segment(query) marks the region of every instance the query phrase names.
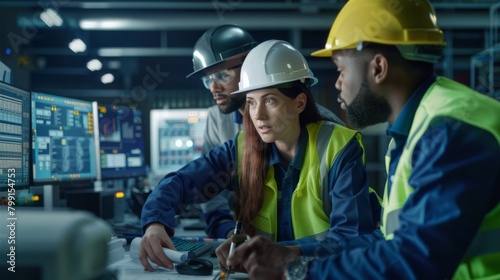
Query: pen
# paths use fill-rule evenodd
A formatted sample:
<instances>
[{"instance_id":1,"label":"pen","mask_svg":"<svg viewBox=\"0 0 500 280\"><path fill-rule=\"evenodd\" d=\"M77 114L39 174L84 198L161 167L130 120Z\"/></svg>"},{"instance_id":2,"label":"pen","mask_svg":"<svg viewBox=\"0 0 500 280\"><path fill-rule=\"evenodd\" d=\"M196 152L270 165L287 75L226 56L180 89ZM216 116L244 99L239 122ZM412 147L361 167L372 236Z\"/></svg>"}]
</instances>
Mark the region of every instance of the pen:
<instances>
[{"instance_id":1,"label":"pen","mask_svg":"<svg viewBox=\"0 0 500 280\"><path fill-rule=\"evenodd\" d=\"M236 221L236 222L234 230L233 235L236 235L241 233L242 223L241 221ZM234 242L232 242L230 248L228 257L231 256L237 244ZM231 272L230 273L231 268L229 266L226 274L228 279Z\"/></svg>"}]
</instances>

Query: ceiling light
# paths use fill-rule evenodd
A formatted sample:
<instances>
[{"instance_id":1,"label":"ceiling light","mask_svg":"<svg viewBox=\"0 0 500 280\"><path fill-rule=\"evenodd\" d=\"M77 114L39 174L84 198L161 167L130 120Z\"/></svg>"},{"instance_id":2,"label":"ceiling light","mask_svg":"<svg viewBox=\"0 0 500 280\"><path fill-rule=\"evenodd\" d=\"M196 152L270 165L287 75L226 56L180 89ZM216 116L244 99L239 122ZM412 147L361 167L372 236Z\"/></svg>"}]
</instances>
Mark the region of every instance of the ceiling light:
<instances>
[{"instance_id":1,"label":"ceiling light","mask_svg":"<svg viewBox=\"0 0 500 280\"><path fill-rule=\"evenodd\" d=\"M56 27L62 26L63 22L62 18L60 16L54 9L50 8L47 8L40 14L40 18L46 25L50 27L54 26L58 26Z\"/></svg>"},{"instance_id":2,"label":"ceiling light","mask_svg":"<svg viewBox=\"0 0 500 280\"><path fill-rule=\"evenodd\" d=\"M129 20L125 19L111 19L107 20L81 20L79 23L80 28L84 30L98 29L109 30L120 30L126 28L130 26Z\"/></svg>"},{"instance_id":3,"label":"ceiling light","mask_svg":"<svg viewBox=\"0 0 500 280\"><path fill-rule=\"evenodd\" d=\"M104 84L108 84L113 82L114 81L114 77L111 73L108 73L104 74L101 78L101 82Z\"/></svg>"},{"instance_id":4,"label":"ceiling light","mask_svg":"<svg viewBox=\"0 0 500 280\"><path fill-rule=\"evenodd\" d=\"M75 53L83 52L86 50L86 46L84 42L80 39L78 38L74 39L69 43L69 48Z\"/></svg>"},{"instance_id":5,"label":"ceiling light","mask_svg":"<svg viewBox=\"0 0 500 280\"><path fill-rule=\"evenodd\" d=\"M97 59L93 59L87 62L87 68L91 71L98 71L102 69L102 63Z\"/></svg>"}]
</instances>

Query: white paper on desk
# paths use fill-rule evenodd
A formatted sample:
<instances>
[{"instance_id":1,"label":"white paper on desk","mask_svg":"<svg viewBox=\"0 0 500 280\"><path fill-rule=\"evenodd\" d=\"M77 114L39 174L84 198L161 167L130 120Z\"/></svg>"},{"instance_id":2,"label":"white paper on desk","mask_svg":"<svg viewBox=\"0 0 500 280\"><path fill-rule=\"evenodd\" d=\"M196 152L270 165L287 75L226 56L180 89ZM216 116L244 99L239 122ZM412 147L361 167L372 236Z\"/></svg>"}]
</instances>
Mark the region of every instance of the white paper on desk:
<instances>
[{"instance_id":1,"label":"white paper on desk","mask_svg":"<svg viewBox=\"0 0 500 280\"><path fill-rule=\"evenodd\" d=\"M138 258L138 253L140 245L142 238L138 237L137 237L132 240L132 241L130 245L130 258L134 261L138 263L140 263L139 259ZM187 259L187 253L186 253L170 250L168 258L173 262L175 263L179 263ZM151 265L156 265L150 261L148 257L148 261L149 261Z\"/></svg>"}]
</instances>

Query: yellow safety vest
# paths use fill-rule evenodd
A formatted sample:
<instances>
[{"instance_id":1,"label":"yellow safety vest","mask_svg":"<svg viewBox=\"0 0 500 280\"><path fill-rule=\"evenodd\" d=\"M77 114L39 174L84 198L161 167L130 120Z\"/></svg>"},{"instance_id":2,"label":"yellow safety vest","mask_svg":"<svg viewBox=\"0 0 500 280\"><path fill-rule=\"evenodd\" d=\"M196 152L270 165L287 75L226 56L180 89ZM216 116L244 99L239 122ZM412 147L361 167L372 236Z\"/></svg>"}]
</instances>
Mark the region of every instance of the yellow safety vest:
<instances>
[{"instance_id":1,"label":"yellow safety vest","mask_svg":"<svg viewBox=\"0 0 500 280\"><path fill-rule=\"evenodd\" d=\"M465 86L444 77L439 77L435 83L430 87L422 99L414 117L407 142L402 153L394 174L391 190L389 195L386 186L383 199L383 209L381 229L387 240L394 238L394 233L399 227L399 213L408 198L415 189L407 183L412 173L412 167L411 160L416 144L428 127L430 123L435 117L448 116L485 130L492 134L500 144L500 120L499 116L500 110L500 103L480 94ZM485 218L480 228L462 262L455 273L454 279L494 279L489 277L495 275L497 280L500 275L500 206L499 203ZM386 157L386 163L387 171L390 158Z\"/></svg>"},{"instance_id":2,"label":"yellow safety vest","mask_svg":"<svg viewBox=\"0 0 500 280\"><path fill-rule=\"evenodd\" d=\"M308 141L298 184L292 195L291 208L293 230L295 239L309 237L322 240L330 228L329 214L331 210L331 205L328 194L329 190L328 173L337 156L354 137L362 147L361 136L358 132L327 121L321 121L306 125ZM263 204L257 216L253 219L252 224L256 229L256 234L265 236L276 241L277 225L278 227L277 208L278 188L274 176L274 169L272 165L268 170L264 188L264 199ZM241 171L244 142L243 133L239 133L237 140L238 154L238 171L241 179Z\"/></svg>"}]
</instances>

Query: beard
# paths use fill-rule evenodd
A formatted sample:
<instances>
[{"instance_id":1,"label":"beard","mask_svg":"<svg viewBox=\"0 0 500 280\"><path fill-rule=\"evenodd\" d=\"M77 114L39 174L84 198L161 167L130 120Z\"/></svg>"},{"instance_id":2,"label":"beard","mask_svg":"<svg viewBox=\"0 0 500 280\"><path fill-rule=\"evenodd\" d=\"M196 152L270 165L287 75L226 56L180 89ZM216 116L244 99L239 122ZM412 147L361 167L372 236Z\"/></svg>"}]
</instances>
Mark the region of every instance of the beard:
<instances>
[{"instance_id":1,"label":"beard","mask_svg":"<svg viewBox=\"0 0 500 280\"><path fill-rule=\"evenodd\" d=\"M386 122L391 113L391 109L389 104L386 99L378 95L369 89L366 79L361 84L360 92L348 106L343 100L346 105L346 117L349 124L356 129L361 129L376 124Z\"/></svg>"},{"instance_id":2,"label":"beard","mask_svg":"<svg viewBox=\"0 0 500 280\"><path fill-rule=\"evenodd\" d=\"M224 114L228 114L232 113L237 110L241 108L245 103L246 99L246 95L244 94L238 94L234 95L230 95L229 97L230 99L229 104L227 107L223 108L219 107L220 112Z\"/></svg>"}]
</instances>

